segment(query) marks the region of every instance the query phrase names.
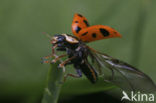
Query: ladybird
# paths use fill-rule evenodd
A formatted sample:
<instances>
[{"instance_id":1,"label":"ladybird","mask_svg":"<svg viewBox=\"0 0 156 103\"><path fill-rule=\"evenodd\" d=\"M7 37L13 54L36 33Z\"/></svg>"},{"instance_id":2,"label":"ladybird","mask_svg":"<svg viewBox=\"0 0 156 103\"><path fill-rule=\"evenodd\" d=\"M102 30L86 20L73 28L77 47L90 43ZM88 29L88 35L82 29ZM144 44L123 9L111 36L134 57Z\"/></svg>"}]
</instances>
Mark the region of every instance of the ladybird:
<instances>
[{"instance_id":1,"label":"ladybird","mask_svg":"<svg viewBox=\"0 0 156 103\"><path fill-rule=\"evenodd\" d=\"M88 20L83 16L80 14L75 14L72 22L72 31L75 36L81 40L85 42L90 42L94 41L108 38L121 37L121 34L114 29L108 26L102 25L97 25L89 26Z\"/></svg>"},{"instance_id":2,"label":"ladybird","mask_svg":"<svg viewBox=\"0 0 156 103\"><path fill-rule=\"evenodd\" d=\"M71 24L77 26L78 26L82 28L78 33L86 31L88 32L88 34L86 34L86 38L82 39L81 36L76 36L78 34L74 34L75 36L71 35L67 34L57 34L51 37L50 36L50 40L52 45L52 54L48 56L42 58L42 63L55 63L59 60L61 62L58 67L63 68L67 66L65 65L70 65L72 64L75 69L77 73L76 74L68 73L68 74L64 76L64 82L68 76L79 78L83 76L81 75L84 74L89 81L93 84L97 82L99 77L101 77L107 82L112 83L121 88L125 90L138 91L145 91L147 92L156 91L156 87L154 83L151 78L144 73L138 69L137 69L129 64L120 60L114 58L106 54L100 52L90 47L86 44L86 41L89 42L97 40L101 40L94 37L102 36L100 32L100 29L104 29L104 32L109 32L110 36L106 33L105 35L112 37L113 37L113 35L117 36L118 33L114 34L113 33L115 30L109 27L101 25L89 26L89 25L86 18L81 15L76 14L75 18L72 22L80 21L76 24ZM65 53L61 55L57 56L59 55L56 53L60 51L64 51ZM93 36L93 33L92 31L96 31L96 35ZM66 60L62 61L62 57L63 58L66 57ZM52 57L55 59L51 60L48 59ZM76 31L74 29L73 33L78 31ZM87 35L90 33L91 35ZM83 21L86 20L86 22ZM104 39L104 37L101 38Z\"/></svg>"}]
</instances>

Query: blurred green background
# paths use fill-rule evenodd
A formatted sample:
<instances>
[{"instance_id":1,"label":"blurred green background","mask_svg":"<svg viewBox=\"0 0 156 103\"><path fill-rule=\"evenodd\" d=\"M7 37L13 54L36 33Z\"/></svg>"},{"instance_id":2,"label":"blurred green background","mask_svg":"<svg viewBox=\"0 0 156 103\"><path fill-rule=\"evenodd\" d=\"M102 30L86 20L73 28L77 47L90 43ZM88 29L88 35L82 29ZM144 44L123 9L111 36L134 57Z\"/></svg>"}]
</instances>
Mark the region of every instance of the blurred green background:
<instances>
[{"instance_id":1,"label":"blurred green background","mask_svg":"<svg viewBox=\"0 0 156 103\"><path fill-rule=\"evenodd\" d=\"M156 19L156 1L154 0L93 0L95 1L87 0L21 0L0 0L0 67L0 103L39 103L42 97L43 89L45 85L46 76L48 71L49 65L40 64L40 58L47 55L51 53L51 46L49 40L42 32L47 32L51 34L51 35L59 33L67 33L71 34L71 26L72 20L74 13L79 13L85 16L88 20L91 25L101 24L110 26L114 28L121 33L123 37L120 39L108 39L95 42L88 44L92 47L99 51L103 52L127 62L135 66L147 74L156 82L156 76L155 74L156 70L155 66L156 62L156 50L155 46L156 36ZM99 92L103 94L104 92L97 88L95 90L87 88L92 85L87 81L78 83L82 79L77 80L70 78L65 84L62 89L61 94L59 101L69 100L73 100L72 96L83 94L90 93L96 98L95 92ZM80 85L72 85L71 86L72 82L79 84ZM85 92L83 87L85 82L87 82L87 85L85 85ZM112 92L108 94L113 95Z\"/></svg>"}]
</instances>

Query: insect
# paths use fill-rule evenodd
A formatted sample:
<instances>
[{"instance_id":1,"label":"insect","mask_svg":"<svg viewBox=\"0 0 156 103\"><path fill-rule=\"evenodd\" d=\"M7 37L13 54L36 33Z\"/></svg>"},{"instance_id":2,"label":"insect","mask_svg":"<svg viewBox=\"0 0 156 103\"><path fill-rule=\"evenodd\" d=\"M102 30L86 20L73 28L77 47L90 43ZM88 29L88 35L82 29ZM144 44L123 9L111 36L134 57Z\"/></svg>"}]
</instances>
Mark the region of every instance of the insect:
<instances>
[{"instance_id":1,"label":"insect","mask_svg":"<svg viewBox=\"0 0 156 103\"><path fill-rule=\"evenodd\" d=\"M95 83L99 80L98 79L99 76L103 77L105 81L110 82L124 89L131 90L151 91L156 90L156 87L152 80L151 80L149 76L132 66L124 62L107 55L98 51L97 51L90 47L86 45L86 42L91 42L97 40L114 37L121 37L121 36L118 32L111 28L106 26L99 26L97 25L89 27L88 23L86 18L79 14L75 14L74 19L72 24L72 28L74 36L67 34L57 34L52 37L49 38L51 38L52 50L52 54L49 56L43 58L47 58L53 56L56 58L51 61L47 61L45 60L42 62L49 63L54 63L66 56L68 57L67 59L59 64L59 67L63 67L67 65L73 64L74 67L77 73L78 74L67 74L64 78L65 80L68 76L77 77L82 77L82 73L88 78L91 83ZM103 29L109 33L109 37L108 37L102 36L104 37L100 38L103 34L98 31L101 29ZM58 56L57 55L55 51L55 50L60 51L65 51L66 53L62 55ZM81 32L83 31L88 32L85 36L86 37L82 37ZM78 31L78 34L75 28L78 28L75 26L77 26L82 29ZM96 32L97 38L92 37L93 35L93 30L95 34ZM86 38L92 38L90 39L86 40L88 39Z\"/></svg>"}]
</instances>

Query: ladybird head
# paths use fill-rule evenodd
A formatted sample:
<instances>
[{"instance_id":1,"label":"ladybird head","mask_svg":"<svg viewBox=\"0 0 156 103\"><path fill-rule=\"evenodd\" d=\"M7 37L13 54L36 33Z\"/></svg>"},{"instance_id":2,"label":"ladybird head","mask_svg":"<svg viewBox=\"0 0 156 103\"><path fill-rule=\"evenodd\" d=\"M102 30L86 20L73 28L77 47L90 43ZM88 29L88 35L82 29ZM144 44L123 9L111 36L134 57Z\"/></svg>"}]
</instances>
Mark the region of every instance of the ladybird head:
<instances>
[{"instance_id":1,"label":"ladybird head","mask_svg":"<svg viewBox=\"0 0 156 103\"><path fill-rule=\"evenodd\" d=\"M56 36L55 34L53 38L52 36L51 42L52 44L56 44L65 42L65 36L64 36L60 34L56 34Z\"/></svg>"}]
</instances>

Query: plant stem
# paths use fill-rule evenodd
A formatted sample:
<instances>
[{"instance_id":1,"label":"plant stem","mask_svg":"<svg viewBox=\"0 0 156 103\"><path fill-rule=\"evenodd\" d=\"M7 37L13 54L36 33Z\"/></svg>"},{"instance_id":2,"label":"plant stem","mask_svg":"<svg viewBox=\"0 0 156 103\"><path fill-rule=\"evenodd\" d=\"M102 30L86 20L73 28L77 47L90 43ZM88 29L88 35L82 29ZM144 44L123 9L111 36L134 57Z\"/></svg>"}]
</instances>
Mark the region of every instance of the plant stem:
<instances>
[{"instance_id":1,"label":"plant stem","mask_svg":"<svg viewBox=\"0 0 156 103\"><path fill-rule=\"evenodd\" d=\"M48 72L47 83L46 87L45 88L44 95L42 99L42 103L57 103L57 102L59 95L62 84L61 84L63 76L63 70L59 68L58 67L58 63L54 63L56 64L51 64L51 66Z\"/></svg>"}]
</instances>

